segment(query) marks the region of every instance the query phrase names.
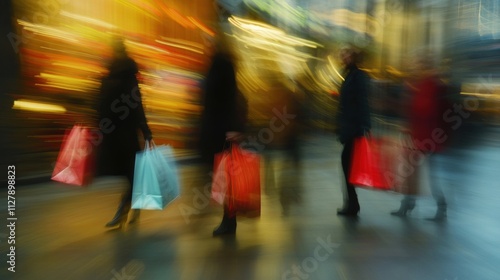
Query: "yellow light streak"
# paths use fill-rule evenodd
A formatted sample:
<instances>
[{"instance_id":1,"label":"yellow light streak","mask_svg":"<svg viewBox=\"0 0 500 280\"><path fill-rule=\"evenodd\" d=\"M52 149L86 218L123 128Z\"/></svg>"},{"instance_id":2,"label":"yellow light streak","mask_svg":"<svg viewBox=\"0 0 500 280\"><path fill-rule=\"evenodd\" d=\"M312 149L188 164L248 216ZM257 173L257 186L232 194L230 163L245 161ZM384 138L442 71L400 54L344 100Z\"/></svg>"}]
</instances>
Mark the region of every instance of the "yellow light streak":
<instances>
[{"instance_id":1,"label":"yellow light streak","mask_svg":"<svg viewBox=\"0 0 500 280\"><path fill-rule=\"evenodd\" d=\"M296 46L299 45L308 47L312 48L323 47L322 45L313 41L308 40L292 36L287 34L282 30L266 24L255 21L244 19L235 16L229 17L229 22L238 28L244 31L269 38L270 39L277 40L287 44Z\"/></svg>"},{"instance_id":2,"label":"yellow light streak","mask_svg":"<svg viewBox=\"0 0 500 280\"><path fill-rule=\"evenodd\" d=\"M80 42L75 38L74 39L74 34L43 25L30 23L22 20L18 20L18 23L22 26L24 26L24 29L36 33L50 37L55 38L66 40L76 43Z\"/></svg>"},{"instance_id":3,"label":"yellow light streak","mask_svg":"<svg viewBox=\"0 0 500 280\"><path fill-rule=\"evenodd\" d=\"M201 54L203 54L205 53L201 50L200 50L186 46L180 45L181 44L170 43L159 40L154 40L158 43L169 46L178 48Z\"/></svg>"},{"instance_id":4,"label":"yellow light streak","mask_svg":"<svg viewBox=\"0 0 500 280\"><path fill-rule=\"evenodd\" d=\"M167 51L160 48L145 44L135 42L128 40L126 40L126 44L130 44L141 48L144 48L156 51L162 53L166 54L170 54L171 53Z\"/></svg>"},{"instance_id":5,"label":"yellow light streak","mask_svg":"<svg viewBox=\"0 0 500 280\"><path fill-rule=\"evenodd\" d=\"M75 14L66 11L62 11L59 13L63 16L67 17L84 22L103 27L109 29L114 29L118 28L116 26L103 21L87 17Z\"/></svg>"},{"instance_id":6,"label":"yellow light streak","mask_svg":"<svg viewBox=\"0 0 500 280\"><path fill-rule=\"evenodd\" d=\"M193 24L201 30L210 35L211 36L215 36L215 32L210 29L192 17L187 17Z\"/></svg>"},{"instance_id":7,"label":"yellow light streak","mask_svg":"<svg viewBox=\"0 0 500 280\"><path fill-rule=\"evenodd\" d=\"M332 60L331 56L330 54L327 58L329 63L329 68L330 66L332 70L340 77L342 81L345 81L345 78L339 73L334 65L334 64Z\"/></svg>"},{"instance_id":8,"label":"yellow light streak","mask_svg":"<svg viewBox=\"0 0 500 280\"><path fill-rule=\"evenodd\" d=\"M102 72L85 66L81 64L73 64L61 62L55 62L51 64L55 66L56 66L69 68L86 71L91 72L98 74L101 74Z\"/></svg>"},{"instance_id":9,"label":"yellow light streak","mask_svg":"<svg viewBox=\"0 0 500 280\"><path fill-rule=\"evenodd\" d=\"M63 107L59 105L50 104L48 103L44 103L22 99L14 101L14 104L13 109L22 110L41 112L60 113L65 113L66 111L67 110Z\"/></svg>"}]
</instances>

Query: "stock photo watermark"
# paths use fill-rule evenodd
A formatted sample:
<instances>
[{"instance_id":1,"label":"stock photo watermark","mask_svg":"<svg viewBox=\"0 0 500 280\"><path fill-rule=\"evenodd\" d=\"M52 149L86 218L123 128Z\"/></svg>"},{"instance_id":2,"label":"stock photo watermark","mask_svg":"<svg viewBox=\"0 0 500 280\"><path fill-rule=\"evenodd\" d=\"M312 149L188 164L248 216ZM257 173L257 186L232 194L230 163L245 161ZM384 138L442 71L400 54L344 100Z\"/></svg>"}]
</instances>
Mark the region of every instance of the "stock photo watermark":
<instances>
[{"instance_id":1,"label":"stock photo watermark","mask_svg":"<svg viewBox=\"0 0 500 280\"><path fill-rule=\"evenodd\" d=\"M7 238L7 242L9 246L7 255L8 271L15 272L16 266L16 224L17 220L16 213L16 196L15 198L16 190L15 186L16 184L16 168L13 164L7 167L8 190L7 191L8 196L7 197L7 209L8 213L7 222L6 226L8 230Z\"/></svg>"},{"instance_id":2,"label":"stock photo watermark","mask_svg":"<svg viewBox=\"0 0 500 280\"><path fill-rule=\"evenodd\" d=\"M316 240L318 245L314 249L312 255L303 259L299 264L292 265L290 269L286 270L282 275L281 280L296 280L309 279L310 275L317 271L320 265L328 259L341 244L331 242L331 235L328 235L325 239L318 237Z\"/></svg>"},{"instance_id":3,"label":"stock photo watermark","mask_svg":"<svg viewBox=\"0 0 500 280\"><path fill-rule=\"evenodd\" d=\"M54 17L60 14L62 6L70 2L70 0L49 0L45 1L37 1L38 5L36 10L32 16L30 22L29 18L23 18L22 21L29 22L33 24L40 25L47 25L49 22L51 17ZM19 53L19 47L22 43L26 43L35 36L31 33L24 28L23 28L20 34L13 32L8 33L7 37L16 53Z\"/></svg>"},{"instance_id":4,"label":"stock photo watermark","mask_svg":"<svg viewBox=\"0 0 500 280\"><path fill-rule=\"evenodd\" d=\"M410 176L416 171L415 167L422 165L426 156L437 152L437 146L446 142L450 136L444 127L435 127L431 134L431 138L421 140L413 139L412 140L414 147L406 158L403 154L398 155L398 160L401 164L398 165L396 172L386 171L384 175L386 180L392 184L389 185L396 185L393 183L400 183ZM461 104L455 103L443 113L442 117L444 122L454 131L458 130L463 125L464 121L470 117L474 111L478 110L480 106L479 100L475 97L466 97ZM423 149L429 152L423 152L422 149Z\"/></svg>"}]
</instances>

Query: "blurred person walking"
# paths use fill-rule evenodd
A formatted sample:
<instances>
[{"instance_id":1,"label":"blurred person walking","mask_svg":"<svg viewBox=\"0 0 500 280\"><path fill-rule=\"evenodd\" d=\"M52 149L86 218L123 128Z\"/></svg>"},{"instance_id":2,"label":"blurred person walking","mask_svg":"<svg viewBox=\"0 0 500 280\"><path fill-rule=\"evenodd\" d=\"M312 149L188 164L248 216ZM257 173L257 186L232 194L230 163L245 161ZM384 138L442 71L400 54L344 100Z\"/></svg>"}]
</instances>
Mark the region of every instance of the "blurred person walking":
<instances>
[{"instance_id":1,"label":"blurred person walking","mask_svg":"<svg viewBox=\"0 0 500 280\"><path fill-rule=\"evenodd\" d=\"M203 97L202 104L204 109L202 113L199 142L199 149L202 160L208 172L214 171L214 158L215 154L219 153L230 147L231 142L237 142L243 139L243 133L247 116L247 105L246 100L239 91L237 86L234 61L234 57L228 44L222 36L224 34L216 34L217 38L209 42L208 50L211 54L211 61L203 86ZM230 213L227 205L224 205L224 212L222 220L219 226L213 231L213 235L216 236L227 234L235 234L237 222L235 213Z\"/></svg>"},{"instance_id":2,"label":"blurred person walking","mask_svg":"<svg viewBox=\"0 0 500 280\"><path fill-rule=\"evenodd\" d=\"M361 51L353 46L349 46L341 49L340 54L340 58L345 70L344 81L341 86L340 91L339 109L337 119L337 132L339 137L339 141L343 144L341 159L345 180L344 199L344 204L342 208L337 210L337 214L343 216L357 216L360 210L357 194L355 190L355 186L349 182L349 178L354 147L354 142L355 138L363 136L370 131L371 127L370 109L368 100L370 87L370 79L368 75L357 66L361 59Z\"/></svg>"},{"instance_id":3,"label":"blurred person walking","mask_svg":"<svg viewBox=\"0 0 500 280\"><path fill-rule=\"evenodd\" d=\"M282 212L284 216L288 215L292 205L300 202L302 194L301 175L301 151L300 142L303 129L302 108L303 100L302 93L296 86L294 81L282 77L268 77L271 75L266 75L267 80L270 78L270 83L264 95L268 98L263 106L259 106L259 110L264 113L264 117L263 126L259 129L271 129L272 135L266 141L264 148L266 188L268 193L275 189L279 190L279 197L282 208ZM285 119L280 118L286 115Z\"/></svg>"},{"instance_id":4,"label":"blurred person walking","mask_svg":"<svg viewBox=\"0 0 500 280\"><path fill-rule=\"evenodd\" d=\"M451 130L450 124L445 121L445 112L452 107L448 98L448 87L443 83L431 57L426 54L421 54L416 57L416 62L412 65L415 67L412 75L412 79L408 84L408 90L410 94L409 100L407 105L408 119L408 133L410 137L412 145L407 155L413 158L420 157L419 161L411 166L413 171L407 178L409 191L402 200L400 208L390 214L403 218L414 209L416 202L415 195L419 193L418 185L420 184L422 168L421 164L427 161L429 167L431 192L437 204L437 210L433 220L442 220L446 217L447 209L447 203L437 175L442 170L444 150L450 141L449 137ZM412 164L411 160L408 161Z\"/></svg>"},{"instance_id":5,"label":"blurred person walking","mask_svg":"<svg viewBox=\"0 0 500 280\"><path fill-rule=\"evenodd\" d=\"M138 68L136 63L127 53L123 40L115 38L113 44L113 55L107 76L103 78L97 107L98 119L98 125L103 138L98 151L97 175L104 175L125 176L128 182L128 186L124 192L115 215L106 225L106 227L121 227L126 223L131 205L134 176L134 170L136 153L141 150L139 139L139 129L146 141L152 141L152 134L147 122L143 106L137 78ZM134 210L129 223L135 223L139 216L140 210Z\"/></svg>"}]
</instances>

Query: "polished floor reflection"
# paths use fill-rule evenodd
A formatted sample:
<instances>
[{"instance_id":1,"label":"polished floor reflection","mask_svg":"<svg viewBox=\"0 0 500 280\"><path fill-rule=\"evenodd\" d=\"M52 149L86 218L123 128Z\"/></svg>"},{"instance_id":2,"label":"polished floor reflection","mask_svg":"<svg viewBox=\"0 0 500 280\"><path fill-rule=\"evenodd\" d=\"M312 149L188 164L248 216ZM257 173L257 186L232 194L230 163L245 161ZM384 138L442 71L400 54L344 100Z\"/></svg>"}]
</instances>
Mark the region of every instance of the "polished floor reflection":
<instances>
[{"instance_id":1,"label":"polished floor reflection","mask_svg":"<svg viewBox=\"0 0 500 280\"><path fill-rule=\"evenodd\" d=\"M103 226L113 215L124 180L120 178L100 178L87 188L69 187L53 182L19 187L17 192L16 273L8 272L4 261L1 279L231 279L439 279L443 280L486 279L500 279L500 249L499 188L500 147L497 133L492 132L461 147L457 147L448 153L441 178L449 201L448 219L444 223L425 220L434 214L435 206L431 196L418 199L416 208L409 217L401 219L388 214L398 207L401 196L397 194L359 189L361 208L359 219L348 219L335 216L336 208L342 205L340 157L340 146L331 135L315 135L304 140L303 157L298 171L288 165L278 151L267 157L267 165L263 166L263 172L266 176L262 199L262 217L258 219L239 219L235 238L212 238L212 229L220 222L221 209L207 198L205 188L211 177L195 164L187 163L181 165L182 197L162 211L143 211L140 222L121 230L108 230ZM2 246L6 245L5 233L2 238ZM4 205L0 212L7 213Z\"/></svg>"}]
</instances>

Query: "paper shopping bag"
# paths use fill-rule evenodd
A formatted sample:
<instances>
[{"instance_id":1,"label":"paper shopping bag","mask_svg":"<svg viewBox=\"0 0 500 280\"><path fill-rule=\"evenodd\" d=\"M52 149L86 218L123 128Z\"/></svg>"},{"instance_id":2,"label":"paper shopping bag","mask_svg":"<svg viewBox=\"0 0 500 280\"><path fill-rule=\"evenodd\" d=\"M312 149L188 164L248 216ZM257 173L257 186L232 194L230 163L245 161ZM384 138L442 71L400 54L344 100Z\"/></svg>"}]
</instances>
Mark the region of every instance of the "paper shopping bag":
<instances>
[{"instance_id":1,"label":"paper shopping bag","mask_svg":"<svg viewBox=\"0 0 500 280\"><path fill-rule=\"evenodd\" d=\"M94 167L94 154L91 139L90 128L80 125L74 125L72 129L65 135L51 178L52 180L68 184L82 186L88 184L91 180Z\"/></svg>"},{"instance_id":2,"label":"paper shopping bag","mask_svg":"<svg viewBox=\"0 0 500 280\"><path fill-rule=\"evenodd\" d=\"M222 205L226 202L226 194L228 190L229 182L229 176L226 170L226 163L229 157L229 153L223 152L215 155L214 160L214 173L212 182L211 195L213 200Z\"/></svg>"},{"instance_id":3,"label":"paper shopping bag","mask_svg":"<svg viewBox=\"0 0 500 280\"><path fill-rule=\"evenodd\" d=\"M260 216L261 207L260 164L260 156L253 152L242 149L236 144L232 144L230 149L223 152L215 156L215 168L214 179L212 187L212 196L218 203L226 204L231 215L241 215L249 217L256 217Z\"/></svg>"},{"instance_id":4,"label":"paper shopping bag","mask_svg":"<svg viewBox=\"0 0 500 280\"><path fill-rule=\"evenodd\" d=\"M132 198L132 209L161 210L163 209L180 195L180 190L179 181L176 163L174 159L172 148L169 146L157 146L153 144L151 148L146 142L145 150L137 153L134 172L134 178Z\"/></svg>"},{"instance_id":5,"label":"paper shopping bag","mask_svg":"<svg viewBox=\"0 0 500 280\"><path fill-rule=\"evenodd\" d=\"M386 174L388 165L385 161L381 153L381 141L370 136L363 136L355 138L354 142L350 173L349 176L349 182L355 186L368 187L380 190L388 190L392 189L391 182L385 178L384 174Z\"/></svg>"}]
</instances>

